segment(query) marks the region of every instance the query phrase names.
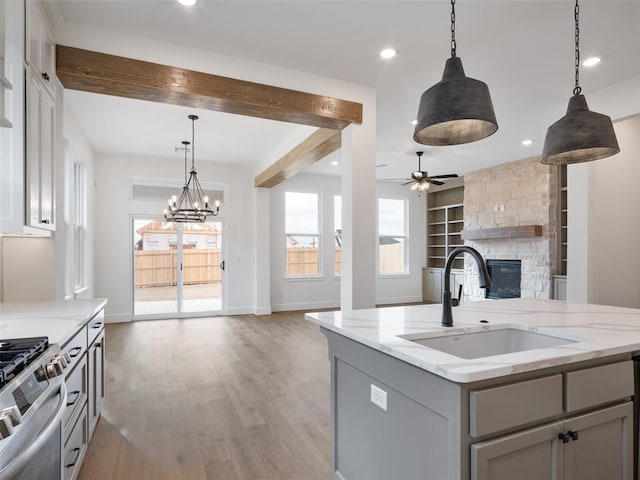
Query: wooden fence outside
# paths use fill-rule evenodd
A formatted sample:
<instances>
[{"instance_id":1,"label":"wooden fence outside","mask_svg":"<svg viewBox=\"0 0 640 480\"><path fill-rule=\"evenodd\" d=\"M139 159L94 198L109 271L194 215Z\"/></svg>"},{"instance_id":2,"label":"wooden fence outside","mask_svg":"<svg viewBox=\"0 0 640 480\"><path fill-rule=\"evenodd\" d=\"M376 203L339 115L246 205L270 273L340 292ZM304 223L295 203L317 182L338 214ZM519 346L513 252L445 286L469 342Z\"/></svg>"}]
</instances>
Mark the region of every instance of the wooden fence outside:
<instances>
[{"instance_id":1,"label":"wooden fence outside","mask_svg":"<svg viewBox=\"0 0 640 480\"><path fill-rule=\"evenodd\" d=\"M165 286L177 284L177 254L175 250L152 250L150 251L135 251L134 260L134 276L136 288ZM220 249L184 249L183 254L183 281L185 285L213 283L220 282L222 273L219 266L222 261Z\"/></svg>"},{"instance_id":2,"label":"wooden fence outside","mask_svg":"<svg viewBox=\"0 0 640 480\"><path fill-rule=\"evenodd\" d=\"M176 285L177 281L177 254L175 250L152 250L150 251L135 251L134 260L134 276L136 288ZM183 281L185 285L202 284L221 282L222 272L218 265L223 261L220 249L184 249L183 254ZM318 248L310 247L287 249L287 275L318 275ZM380 273L397 273L399 266L404 265L404 249L402 244L382 245L380 249ZM342 262L341 255L341 248L337 248L335 254L335 273L341 273Z\"/></svg>"}]
</instances>

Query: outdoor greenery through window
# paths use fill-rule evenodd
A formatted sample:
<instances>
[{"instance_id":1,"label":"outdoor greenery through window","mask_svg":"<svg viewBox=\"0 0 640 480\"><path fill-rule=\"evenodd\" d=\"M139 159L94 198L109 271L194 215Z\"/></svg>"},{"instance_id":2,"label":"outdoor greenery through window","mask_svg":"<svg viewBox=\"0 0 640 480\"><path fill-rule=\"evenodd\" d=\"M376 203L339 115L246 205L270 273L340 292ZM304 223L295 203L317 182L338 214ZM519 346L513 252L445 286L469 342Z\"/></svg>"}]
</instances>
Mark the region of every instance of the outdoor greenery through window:
<instances>
[{"instance_id":1,"label":"outdoor greenery through window","mask_svg":"<svg viewBox=\"0 0 640 480\"><path fill-rule=\"evenodd\" d=\"M286 254L287 276L319 275L319 223L318 194L309 193L285 192L285 220Z\"/></svg>"},{"instance_id":2,"label":"outdoor greenery through window","mask_svg":"<svg viewBox=\"0 0 640 480\"><path fill-rule=\"evenodd\" d=\"M379 258L379 273L384 274L392 274L407 273L406 248L407 241L406 220L406 205L405 200L380 198L378 202Z\"/></svg>"},{"instance_id":3,"label":"outdoor greenery through window","mask_svg":"<svg viewBox=\"0 0 640 480\"><path fill-rule=\"evenodd\" d=\"M342 239L342 213L341 196L337 194L334 198L334 219L335 259L335 273L339 275L341 272L341 261Z\"/></svg>"}]
</instances>

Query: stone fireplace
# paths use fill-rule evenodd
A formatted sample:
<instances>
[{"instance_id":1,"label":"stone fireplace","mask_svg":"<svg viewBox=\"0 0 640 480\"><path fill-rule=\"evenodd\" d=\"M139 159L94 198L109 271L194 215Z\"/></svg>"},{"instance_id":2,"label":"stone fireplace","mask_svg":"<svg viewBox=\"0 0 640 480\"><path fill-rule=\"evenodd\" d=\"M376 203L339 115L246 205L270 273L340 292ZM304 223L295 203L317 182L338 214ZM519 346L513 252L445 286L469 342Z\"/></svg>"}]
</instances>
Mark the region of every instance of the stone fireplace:
<instances>
[{"instance_id":1,"label":"stone fireplace","mask_svg":"<svg viewBox=\"0 0 640 480\"><path fill-rule=\"evenodd\" d=\"M492 238L465 240L465 244L477 249L485 259L519 260L521 269L520 296L524 298L552 298L552 276L556 270L557 201L557 168L540 164L540 157L537 156L465 174L464 179L464 231L486 232L492 231L498 234ZM485 298L485 293L479 286L475 263L469 258L464 259L464 294L468 299L477 300ZM518 232L523 230L528 234L520 237ZM522 226L536 226L535 233L533 228L529 229ZM500 238L501 230L506 233Z\"/></svg>"}]
</instances>

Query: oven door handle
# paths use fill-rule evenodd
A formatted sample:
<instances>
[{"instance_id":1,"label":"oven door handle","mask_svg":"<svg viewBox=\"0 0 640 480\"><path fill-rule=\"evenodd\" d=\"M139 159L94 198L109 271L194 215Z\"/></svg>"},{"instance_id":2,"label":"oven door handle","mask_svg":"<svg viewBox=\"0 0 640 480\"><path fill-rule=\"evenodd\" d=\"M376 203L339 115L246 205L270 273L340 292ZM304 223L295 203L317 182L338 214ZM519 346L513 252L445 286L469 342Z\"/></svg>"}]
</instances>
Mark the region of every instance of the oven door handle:
<instances>
[{"instance_id":1,"label":"oven door handle","mask_svg":"<svg viewBox=\"0 0 640 480\"><path fill-rule=\"evenodd\" d=\"M45 443L50 435L60 423L63 415L66 409L67 395L67 389L64 380L60 386L59 392L60 398L54 413L51 415L50 419L46 425L38 434L36 438L31 444L0 471L0 480L7 480L12 478L18 474L34 456ZM56 394L49 396L50 399Z\"/></svg>"}]
</instances>

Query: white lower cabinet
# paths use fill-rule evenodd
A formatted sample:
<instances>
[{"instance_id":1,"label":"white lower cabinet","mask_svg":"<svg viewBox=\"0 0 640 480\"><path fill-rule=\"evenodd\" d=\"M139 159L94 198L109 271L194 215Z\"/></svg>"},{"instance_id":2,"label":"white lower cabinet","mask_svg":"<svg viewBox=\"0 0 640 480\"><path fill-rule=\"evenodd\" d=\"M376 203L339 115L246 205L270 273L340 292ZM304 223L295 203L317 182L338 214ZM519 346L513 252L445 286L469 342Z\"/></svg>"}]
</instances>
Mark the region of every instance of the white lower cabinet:
<instances>
[{"instance_id":1,"label":"white lower cabinet","mask_svg":"<svg viewBox=\"0 0 640 480\"><path fill-rule=\"evenodd\" d=\"M511 480L515 479L556 480L633 480L633 405L631 401L616 406L600 409L593 412L475 444L471 446L471 480Z\"/></svg>"},{"instance_id":2,"label":"white lower cabinet","mask_svg":"<svg viewBox=\"0 0 640 480\"><path fill-rule=\"evenodd\" d=\"M104 359L105 334L103 328L101 332L89 347L88 352L88 379L89 393L88 397L89 401L88 407L89 421L89 438L91 438L100 415L105 397Z\"/></svg>"},{"instance_id":3,"label":"white lower cabinet","mask_svg":"<svg viewBox=\"0 0 640 480\"><path fill-rule=\"evenodd\" d=\"M423 301L437 303L441 303L442 299L442 269L436 268L423 269Z\"/></svg>"},{"instance_id":4,"label":"white lower cabinet","mask_svg":"<svg viewBox=\"0 0 640 480\"><path fill-rule=\"evenodd\" d=\"M75 480L79 474L80 468L88 447L87 416L86 404L78 418L71 433L65 443L62 460L63 464L64 480Z\"/></svg>"}]
</instances>

